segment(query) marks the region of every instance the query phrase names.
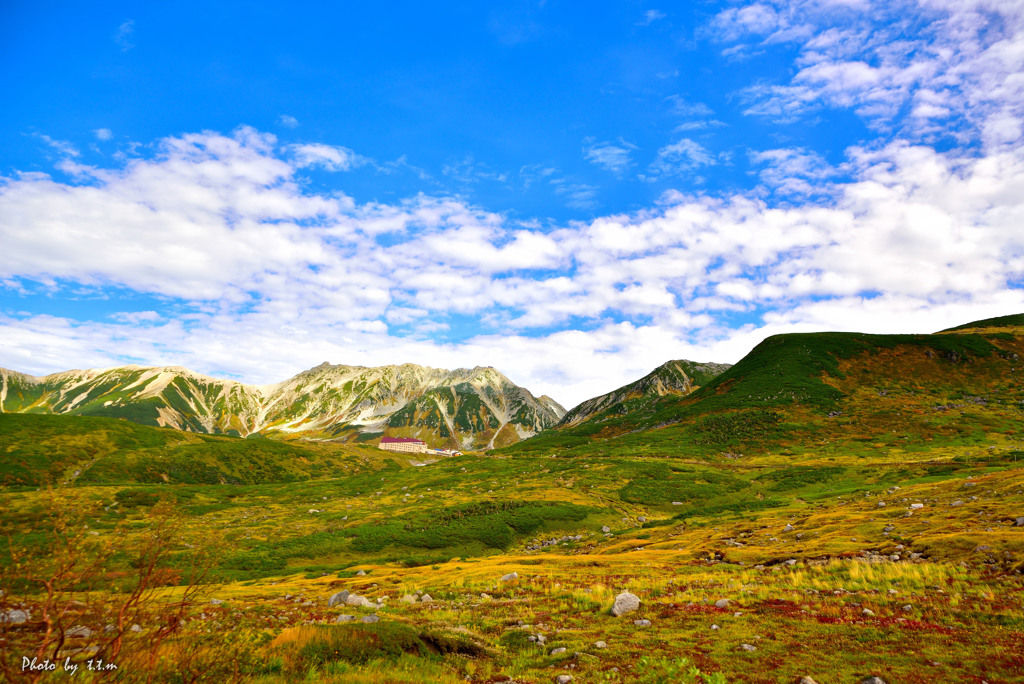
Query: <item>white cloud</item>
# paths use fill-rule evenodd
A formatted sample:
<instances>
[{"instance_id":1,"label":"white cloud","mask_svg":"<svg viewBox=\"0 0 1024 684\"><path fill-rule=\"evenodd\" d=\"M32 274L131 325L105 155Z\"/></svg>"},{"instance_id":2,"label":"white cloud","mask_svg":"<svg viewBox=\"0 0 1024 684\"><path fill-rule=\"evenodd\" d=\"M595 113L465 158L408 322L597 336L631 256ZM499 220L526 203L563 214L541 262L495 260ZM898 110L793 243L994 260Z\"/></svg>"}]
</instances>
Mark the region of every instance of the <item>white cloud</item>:
<instances>
[{"instance_id":1,"label":"white cloud","mask_svg":"<svg viewBox=\"0 0 1024 684\"><path fill-rule=\"evenodd\" d=\"M113 138L113 134L111 130L107 128L99 128L94 131L95 137L99 140L103 141L107 141Z\"/></svg>"},{"instance_id":2,"label":"white cloud","mask_svg":"<svg viewBox=\"0 0 1024 684\"><path fill-rule=\"evenodd\" d=\"M667 15L659 10L655 9L650 9L645 11L642 19L636 24L639 26L648 26L662 19L666 18Z\"/></svg>"},{"instance_id":3,"label":"white cloud","mask_svg":"<svg viewBox=\"0 0 1024 684\"><path fill-rule=\"evenodd\" d=\"M295 144L287 146L296 167L300 168L319 167L331 171L346 171L352 168L366 163L365 159L344 147L314 143L312 144Z\"/></svg>"},{"instance_id":4,"label":"white cloud","mask_svg":"<svg viewBox=\"0 0 1024 684\"><path fill-rule=\"evenodd\" d=\"M299 127L299 122L294 116L283 114L278 117L277 123L283 127L293 129Z\"/></svg>"},{"instance_id":5,"label":"white cloud","mask_svg":"<svg viewBox=\"0 0 1024 684\"><path fill-rule=\"evenodd\" d=\"M621 139L618 145L607 142L595 143L591 141L586 144L583 150L585 159L596 165L616 173L622 173L632 164L631 153L638 147Z\"/></svg>"},{"instance_id":6,"label":"white cloud","mask_svg":"<svg viewBox=\"0 0 1024 684\"><path fill-rule=\"evenodd\" d=\"M904 141L848 150L840 174L821 157L803 148L781 148L751 153L766 188L794 197L825 184L829 189L795 205L771 202L771 194L668 195L654 208L551 227L514 221L456 198L417 195L397 203L358 203L342 194L322 195L300 184L301 168L310 163L346 164L350 150L324 145L305 156L267 134L243 127L228 136L205 132L164 139L152 159L129 159L113 169L75 163L81 181L63 182L35 172L0 181L0 280L9 290L45 288L59 297L70 289L101 293L111 285L166 299L168 306L115 314L101 322L9 314L0 323L0 365L37 373L77 366L113 365L123 358L185 365L203 372L231 373L256 382L276 381L322 361L369 364L409 361L444 367L493 364L533 390L570 404L634 379L670 358L734 361L769 332L852 327L872 332L926 330L1021 309L1024 263L1024 150L1007 145L985 152L944 152ZM666 149L661 159L672 172L716 161L702 146L684 138ZM551 166L523 170L573 199L593 203L595 188L563 179ZM764 310L764 327L728 328L724 313Z\"/></svg>"},{"instance_id":7,"label":"white cloud","mask_svg":"<svg viewBox=\"0 0 1024 684\"><path fill-rule=\"evenodd\" d=\"M134 37L134 21L130 19L121 23L118 28L113 37L114 42L118 45L122 52L126 52L134 47L133 39Z\"/></svg>"},{"instance_id":8,"label":"white cloud","mask_svg":"<svg viewBox=\"0 0 1024 684\"><path fill-rule=\"evenodd\" d=\"M691 172L703 166L715 165L716 160L707 149L692 139L683 138L658 150L656 159L648 167L648 173L655 177L670 175L676 175Z\"/></svg>"}]
</instances>

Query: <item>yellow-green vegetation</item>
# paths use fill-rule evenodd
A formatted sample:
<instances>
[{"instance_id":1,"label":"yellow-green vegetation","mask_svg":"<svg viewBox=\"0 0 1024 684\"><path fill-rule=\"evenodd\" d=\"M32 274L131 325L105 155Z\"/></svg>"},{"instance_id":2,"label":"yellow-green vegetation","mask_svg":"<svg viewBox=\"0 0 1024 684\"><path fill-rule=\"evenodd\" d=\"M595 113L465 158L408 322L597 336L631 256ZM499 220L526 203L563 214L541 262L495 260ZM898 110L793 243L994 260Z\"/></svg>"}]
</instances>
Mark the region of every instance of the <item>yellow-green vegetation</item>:
<instances>
[{"instance_id":1,"label":"yellow-green vegetation","mask_svg":"<svg viewBox=\"0 0 1024 684\"><path fill-rule=\"evenodd\" d=\"M0 491L0 523L8 539L1 549L0 652L9 677L63 682L66 672L21 671L24 656L82 665L76 677L89 682L106 673L86 670L89 659L113 663L124 681L527 682L702 682L858 682L873 674L888 682L1011 682L1024 680L1024 452L1018 432L1022 415L1015 377L1020 330L999 320L979 328L881 344L842 343L826 358L784 367L814 373L791 383L776 365L780 386L819 394L809 399L743 403L728 389L766 382L772 370L741 362L704 388L721 406L672 396L674 421L654 430L580 433L587 423L505 449L419 464L365 446L204 436L88 418L0 415L0 464L10 484ZM628 591L640 599L639 610L614 616L615 598ZM217 476L172 476L166 463L183 463L181 473L217 472ZM153 462L167 478L148 478ZM665 420L668 402L653 409Z\"/></svg>"}]
</instances>

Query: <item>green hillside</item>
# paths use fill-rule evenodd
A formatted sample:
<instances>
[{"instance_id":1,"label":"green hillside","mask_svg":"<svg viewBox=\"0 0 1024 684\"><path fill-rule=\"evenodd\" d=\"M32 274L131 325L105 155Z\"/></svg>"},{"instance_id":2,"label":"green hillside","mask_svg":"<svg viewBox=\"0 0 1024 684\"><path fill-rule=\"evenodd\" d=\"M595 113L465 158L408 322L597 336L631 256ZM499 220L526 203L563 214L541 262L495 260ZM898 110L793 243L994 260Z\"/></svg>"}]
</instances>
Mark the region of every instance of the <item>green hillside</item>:
<instances>
[{"instance_id":1,"label":"green hillside","mask_svg":"<svg viewBox=\"0 0 1024 684\"><path fill-rule=\"evenodd\" d=\"M171 484L253 484L291 482L338 475L358 467L361 461L381 458L382 453L370 447L320 446L313 444L306 446L266 439L243 439L227 436L212 436L141 425L126 420L99 417L0 413L0 483L9 486L34 486L72 483L77 486L136 483Z\"/></svg>"},{"instance_id":2,"label":"green hillside","mask_svg":"<svg viewBox=\"0 0 1024 684\"><path fill-rule=\"evenodd\" d=\"M667 396L646 400L625 413L613 412L573 427L543 433L508 449L509 453L589 451L593 440L611 449L658 445L670 439L672 452L705 455L730 447L768 449L782 445L890 440L893 432L955 442L970 433L986 434L991 431L1014 434L1024 393L1018 379L1019 358L1024 354L1024 328L1005 325L1021 317L1004 317L995 331L984 321L959 327L955 333L911 335L881 335L830 332L776 335L764 340L739 362L687 396ZM957 415L956 426L950 426L951 411Z\"/></svg>"}]
</instances>

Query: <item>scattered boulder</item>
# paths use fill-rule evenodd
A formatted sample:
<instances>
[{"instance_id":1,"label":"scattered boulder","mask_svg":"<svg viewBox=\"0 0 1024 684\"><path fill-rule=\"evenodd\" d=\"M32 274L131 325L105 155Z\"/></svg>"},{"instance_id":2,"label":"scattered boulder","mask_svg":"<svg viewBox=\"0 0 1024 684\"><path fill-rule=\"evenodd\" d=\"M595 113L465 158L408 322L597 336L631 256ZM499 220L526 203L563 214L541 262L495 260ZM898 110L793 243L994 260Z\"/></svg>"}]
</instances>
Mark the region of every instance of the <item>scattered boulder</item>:
<instances>
[{"instance_id":1,"label":"scattered boulder","mask_svg":"<svg viewBox=\"0 0 1024 684\"><path fill-rule=\"evenodd\" d=\"M340 623L347 622L355 620L355 616L351 615L344 614L336 616L338 617L335 620L336 623Z\"/></svg>"},{"instance_id":2,"label":"scattered boulder","mask_svg":"<svg viewBox=\"0 0 1024 684\"><path fill-rule=\"evenodd\" d=\"M12 609L0 613L0 623L22 624L28 621L30 615L29 612L25 610Z\"/></svg>"},{"instance_id":3,"label":"scattered boulder","mask_svg":"<svg viewBox=\"0 0 1024 684\"><path fill-rule=\"evenodd\" d=\"M865 617L875 617L875 613L869 609L865 608L861 611L861 614Z\"/></svg>"},{"instance_id":4,"label":"scattered boulder","mask_svg":"<svg viewBox=\"0 0 1024 684\"><path fill-rule=\"evenodd\" d=\"M500 579L500 581L507 582L516 580L519 577L517 572L514 572L503 575Z\"/></svg>"},{"instance_id":5,"label":"scattered boulder","mask_svg":"<svg viewBox=\"0 0 1024 684\"><path fill-rule=\"evenodd\" d=\"M611 532L611 528L608 526L602 526L601 530L603 533L607 533Z\"/></svg>"},{"instance_id":6,"label":"scattered boulder","mask_svg":"<svg viewBox=\"0 0 1024 684\"><path fill-rule=\"evenodd\" d=\"M346 598L345 603L352 606L371 607L375 605L366 598L355 594L351 594Z\"/></svg>"},{"instance_id":7,"label":"scattered boulder","mask_svg":"<svg viewBox=\"0 0 1024 684\"><path fill-rule=\"evenodd\" d=\"M416 597L410 594L405 594L400 600L400 602L408 603L413 604L417 602Z\"/></svg>"},{"instance_id":8,"label":"scattered boulder","mask_svg":"<svg viewBox=\"0 0 1024 684\"><path fill-rule=\"evenodd\" d=\"M679 506L683 505L683 502L675 501L674 501L670 503L674 506Z\"/></svg>"},{"instance_id":9,"label":"scattered boulder","mask_svg":"<svg viewBox=\"0 0 1024 684\"><path fill-rule=\"evenodd\" d=\"M142 632L142 628L139 624L134 624L130 627L130 631L134 633L138 633Z\"/></svg>"},{"instance_id":10,"label":"scattered boulder","mask_svg":"<svg viewBox=\"0 0 1024 684\"><path fill-rule=\"evenodd\" d=\"M559 674L555 680L556 684L569 684L573 681L573 677L568 674Z\"/></svg>"},{"instance_id":11,"label":"scattered boulder","mask_svg":"<svg viewBox=\"0 0 1024 684\"><path fill-rule=\"evenodd\" d=\"M715 631L720 629L720 626L716 624L712 624L711 627L712 630Z\"/></svg>"},{"instance_id":12,"label":"scattered boulder","mask_svg":"<svg viewBox=\"0 0 1024 684\"><path fill-rule=\"evenodd\" d=\"M421 603L429 603L433 602L433 601L432 597L428 594L423 594L421 598L420 599Z\"/></svg>"},{"instance_id":13,"label":"scattered boulder","mask_svg":"<svg viewBox=\"0 0 1024 684\"><path fill-rule=\"evenodd\" d=\"M719 599L714 604L716 608L724 609L729 607L731 602L727 599Z\"/></svg>"},{"instance_id":14,"label":"scattered boulder","mask_svg":"<svg viewBox=\"0 0 1024 684\"><path fill-rule=\"evenodd\" d=\"M817 682L808 676L801 676L797 682L797 684L817 684Z\"/></svg>"},{"instance_id":15,"label":"scattered boulder","mask_svg":"<svg viewBox=\"0 0 1024 684\"><path fill-rule=\"evenodd\" d=\"M1024 527L1024 517L1018 517L1013 524L1013 526L1018 527Z\"/></svg>"},{"instance_id":16,"label":"scattered boulder","mask_svg":"<svg viewBox=\"0 0 1024 684\"><path fill-rule=\"evenodd\" d=\"M624 592L616 596L614 604L611 610L611 614L616 617L629 613L634 612L639 609L641 603L639 597L629 592Z\"/></svg>"},{"instance_id":17,"label":"scattered boulder","mask_svg":"<svg viewBox=\"0 0 1024 684\"><path fill-rule=\"evenodd\" d=\"M648 619L638 619L634 621L634 625L638 627L649 627L653 623Z\"/></svg>"},{"instance_id":18,"label":"scattered boulder","mask_svg":"<svg viewBox=\"0 0 1024 684\"><path fill-rule=\"evenodd\" d=\"M79 625L70 628L65 632L65 636L69 638L87 638L93 636L93 631L87 627Z\"/></svg>"},{"instance_id":19,"label":"scattered boulder","mask_svg":"<svg viewBox=\"0 0 1024 684\"><path fill-rule=\"evenodd\" d=\"M859 684L887 684L884 680L877 676L871 676L861 680Z\"/></svg>"},{"instance_id":20,"label":"scattered boulder","mask_svg":"<svg viewBox=\"0 0 1024 684\"><path fill-rule=\"evenodd\" d=\"M924 509L924 504L922 503L912 503L914 504L910 504L909 508L912 510Z\"/></svg>"},{"instance_id":21,"label":"scattered boulder","mask_svg":"<svg viewBox=\"0 0 1024 684\"><path fill-rule=\"evenodd\" d=\"M350 594L349 590L344 590L334 594L329 598L328 602L328 606L332 607L336 605L340 605L345 604Z\"/></svg>"},{"instance_id":22,"label":"scattered boulder","mask_svg":"<svg viewBox=\"0 0 1024 684\"><path fill-rule=\"evenodd\" d=\"M380 618L377 615L374 614L370 615L366 615L360 620L364 623L374 623L379 622Z\"/></svg>"},{"instance_id":23,"label":"scattered boulder","mask_svg":"<svg viewBox=\"0 0 1024 684\"><path fill-rule=\"evenodd\" d=\"M356 576L366 576L367 573L362 569L360 569L356 574Z\"/></svg>"},{"instance_id":24,"label":"scattered boulder","mask_svg":"<svg viewBox=\"0 0 1024 684\"><path fill-rule=\"evenodd\" d=\"M902 606L902 610L905 612L912 612L913 608L910 604L905 604L907 605Z\"/></svg>"},{"instance_id":25,"label":"scattered boulder","mask_svg":"<svg viewBox=\"0 0 1024 684\"><path fill-rule=\"evenodd\" d=\"M223 604L223 600L221 599L215 598L211 598L210 603L210 604L215 606Z\"/></svg>"},{"instance_id":26,"label":"scattered boulder","mask_svg":"<svg viewBox=\"0 0 1024 684\"><path fill-rule=\"evenodd\" d=\"M559 647L551 650L549 654L550 655L552 656L561 654L566 652L567 649L564 647Z\"/></svg>"},{"instance_id":27,"label":"scattered boulder","mask_svg":"<svg viewBox=\"0 0 1024 684\"><path fill-rule=\"evenodd\" d=\"M876 505L877 508L881 508L886 506L886 503L883 501L878 501ZM805 677L804 679L810 679Z\"/></svg>"},{"instance_id":28,"label":"scattered boulder","mask_svg":"<svg viewBox=\"0 0 1024 684\"><path fill-rule=\"evenodd\" d=\"M603 649L607 648L607 645L605 641L601 640L600 640L596 642L595 642L594 646L599 649Z\"/></svg>"},{"instance_id":29,"label":"scattered boulder","mask_svg":"<svg viewBox=\"0 0 1024 684\"><path fill-rule=\"evenodd\" d=\"M785 561L784 560L784 564L788 566L793 566L798 562L797 559L789 559Z\"/></svg>"},{"instance_id":30,"label":"scattered boulder","mask_svg":"<svg viewBox=\"0 0 1024 684\"><path fill-rule=\"evenodd\" d=\"M748 652L753 652L757 650L755 646L748 644L744 643L739 646L737 650L742 650Z\"/></svg>"},{"instance_id":31,"label":"scattered boulder","mask_svg":"<svg viewBox=\"0 0 1024 684\"><path fill-rule=\"evenodd\" d=\"M783 532L791 532L795 529L791 524L787 524L783 530Z\"/></svg>"}]
</instances>

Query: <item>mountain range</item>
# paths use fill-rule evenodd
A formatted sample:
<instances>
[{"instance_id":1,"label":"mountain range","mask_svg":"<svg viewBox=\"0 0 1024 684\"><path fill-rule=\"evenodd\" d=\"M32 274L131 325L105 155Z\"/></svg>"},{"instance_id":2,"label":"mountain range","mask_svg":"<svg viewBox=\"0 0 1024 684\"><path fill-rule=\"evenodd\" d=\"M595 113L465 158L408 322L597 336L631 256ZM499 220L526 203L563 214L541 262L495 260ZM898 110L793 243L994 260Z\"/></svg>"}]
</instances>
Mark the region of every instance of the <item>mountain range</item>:
<instances>
[{"instance_id":1,"label":"mountain range","mask_svg":"<svg viewBox=\"0 0 1024 684\"><path fill-rule=\"evenodd\" d=\"M518 386L492 367L446 370L407 364L370 368L325 363L274 385L257 386L205 376L181 367L146 367L131 365L105 369L75 370L36 377L0 368L0 412L52 413L121 418L144 424L211 434L298 436L319 439L370 441L383 435L422 438L431 446L464 449L485 449L512 444L557 424L566 410L548 396L535 397L527 390Z\"/></svg>"}]
</instances>

